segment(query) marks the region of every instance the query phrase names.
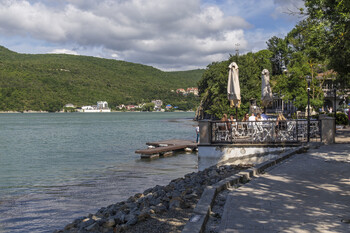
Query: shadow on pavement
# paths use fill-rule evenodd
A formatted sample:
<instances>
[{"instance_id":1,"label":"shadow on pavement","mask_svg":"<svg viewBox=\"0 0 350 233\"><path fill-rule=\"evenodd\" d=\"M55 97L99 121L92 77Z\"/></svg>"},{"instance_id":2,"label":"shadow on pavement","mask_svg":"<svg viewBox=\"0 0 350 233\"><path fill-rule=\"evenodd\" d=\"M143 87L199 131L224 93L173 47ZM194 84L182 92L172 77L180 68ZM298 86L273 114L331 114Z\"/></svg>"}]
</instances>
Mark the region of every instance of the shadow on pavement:
<instances>
[{"instance_id":1,"label":"shadow on pavement","mask_svg":"<svg viewBox=\"0 0 350 233\"><path fill-rule=\"evenodd\" d=\"M220 232L350 232L350 225L341 221L344 219L350 219L350 144L345 144L341 145L331 145L322 147L304 154L299 154L273 168L265 174L253 180L246 185L230 193L225 205L225 209L221 223Z\"/></svg>"}]
</instances>

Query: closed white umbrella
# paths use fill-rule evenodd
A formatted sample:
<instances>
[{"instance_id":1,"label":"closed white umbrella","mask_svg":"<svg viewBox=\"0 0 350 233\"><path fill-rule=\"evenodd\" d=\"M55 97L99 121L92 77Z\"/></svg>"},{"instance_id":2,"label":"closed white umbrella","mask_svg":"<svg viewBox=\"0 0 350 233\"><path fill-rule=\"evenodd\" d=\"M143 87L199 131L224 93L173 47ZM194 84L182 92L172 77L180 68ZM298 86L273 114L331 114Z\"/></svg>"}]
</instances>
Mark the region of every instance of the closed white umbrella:
<instances>
[{"instance_id":1,"label":"closed white umbrella","mask_svg":"<svg viewBox=\"0 0 350 233\"><path fill-rule=\"evenodd\" d=\"M230 106L233 107L240 107L241 101L240 89L239 82L239 78L238 65L234 62L232 62L229 66L229 72L227 90L228 98L230 101Z\"/></svg>"},{"instance_id":2,"label":"closed white umbrella","mask_svg":"<svg viewBox=\"0 0 350 233\"><path fill-rule=\"evenodd\" d=\"M273 97L270 85L269 71L266 69L265 68L262 72L262 81L261 92L261 96L262 106L266 107L266 106L270 105L273 101Z\"/></svg>"}]
</instances>

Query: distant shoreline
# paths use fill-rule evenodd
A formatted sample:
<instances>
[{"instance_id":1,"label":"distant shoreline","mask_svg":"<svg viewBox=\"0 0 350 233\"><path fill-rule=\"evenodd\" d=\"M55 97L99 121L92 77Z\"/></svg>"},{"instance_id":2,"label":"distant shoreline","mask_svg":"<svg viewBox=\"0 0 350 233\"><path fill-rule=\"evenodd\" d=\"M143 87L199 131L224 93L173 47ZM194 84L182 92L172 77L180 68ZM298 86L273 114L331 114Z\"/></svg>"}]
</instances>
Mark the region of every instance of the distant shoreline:
<instances>
[{"instance_id":1,"label":"distant shoreline","mask_svg":"<svg viewBox=\"0 0 350 233\"><path fill-rule=\"evenodd\" d=\"M62 112L64 111L56 112L40 111L35 111L29 110L27 111L20 112L18 111L0 111L0 114L5 113L5 114L8 113L13 114L18 113L22 114L23 112L23 114L30 113L83 113L81 112ZM138 112L140 113L144 111L113 111L113 110L110 112ZM193 113L196 111L185 111L177 110L172 112L193 112ZM151 111L154 113L164 113L164 112L156 111ZM170 113L168 112L166 112L166 113ZM95 112L98 113L100 112Z\"/></svg>"}]
</instances>

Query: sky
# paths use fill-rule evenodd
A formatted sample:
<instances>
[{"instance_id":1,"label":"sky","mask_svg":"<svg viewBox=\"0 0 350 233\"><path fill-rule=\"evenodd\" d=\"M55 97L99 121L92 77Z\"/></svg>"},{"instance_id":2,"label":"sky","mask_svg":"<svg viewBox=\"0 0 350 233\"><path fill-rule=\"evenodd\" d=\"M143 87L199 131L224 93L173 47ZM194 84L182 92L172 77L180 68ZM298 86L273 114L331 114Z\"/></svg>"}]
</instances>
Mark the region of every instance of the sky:
<instances>
[{"instance_id":1,"label":"sky","mask_svg":"<svg viewBox=\"0 0 350 233\"><path fill-rule=\"evenodd\" d=\"M250 52L256 52L266 48L266 41L273 36L284 37L299 21L300 17L287 13L292 11L297 12L299 8L303 6L303 0L0 0L0 45L19 53L41 54L50 53L61 53L91 56L120 60L148 65L165 71L186 70L202 68L213 62L227 60L230 54L235 54L238 48L240 54Z\"/></svg>"}]
</instances>

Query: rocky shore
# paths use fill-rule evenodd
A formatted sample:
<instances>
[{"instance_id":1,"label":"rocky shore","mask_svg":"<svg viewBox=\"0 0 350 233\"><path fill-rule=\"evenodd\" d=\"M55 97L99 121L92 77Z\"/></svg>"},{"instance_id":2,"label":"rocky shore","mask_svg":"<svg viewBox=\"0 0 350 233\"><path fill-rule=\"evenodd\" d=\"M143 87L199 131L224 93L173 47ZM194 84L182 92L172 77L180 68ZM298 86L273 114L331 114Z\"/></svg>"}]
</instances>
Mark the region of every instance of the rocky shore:
<instances>
[{"instance_id":1,"label":"rocky shore","mask_svg":"<svg viewBox=\"0 0 350 233\"><path fill-rule=\"evenodd\" d=\"M206 186L214 184L221 180L233 175L251 165L240 165L236 166L230 165L224 165L222 166L213 166L202 171L190 173L181 178L173 180L166 186L157 186L147 189L142 193L138 193L124 201L102 208L95 213L75 220L66 226L61 230L56 230L55 233L82 232L131 232L135 233L142 232L181 232L203 192Z\"/></svg>"}]
</instances>

